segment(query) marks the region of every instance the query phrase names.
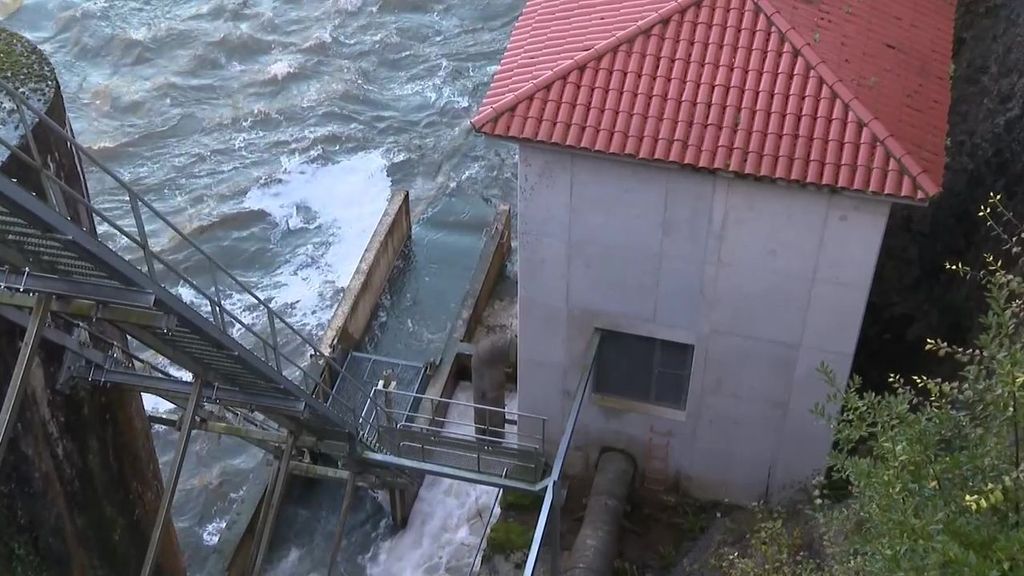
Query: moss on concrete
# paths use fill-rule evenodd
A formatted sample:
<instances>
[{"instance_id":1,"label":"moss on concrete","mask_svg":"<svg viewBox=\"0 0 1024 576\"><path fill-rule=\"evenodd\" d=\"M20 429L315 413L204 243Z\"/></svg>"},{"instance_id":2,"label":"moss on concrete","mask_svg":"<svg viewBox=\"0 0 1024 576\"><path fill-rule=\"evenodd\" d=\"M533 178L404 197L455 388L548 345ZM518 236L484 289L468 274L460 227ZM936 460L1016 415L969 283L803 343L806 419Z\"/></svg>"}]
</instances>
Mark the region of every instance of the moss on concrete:
<instances>
[{"instance_id":1,"label":"moss on concrete","mask_svg":"<svg viewBox=\"0 0 1024 576\"><path fill-rule=\"evenodd\" d=\"M31 536L15 529L15 522L0 510L0 563L0 567L4 567L4 573L13 576L51 576L53 573L41 559L39 551Z\"/></svg>"},{"instance_id":2,"label":"moss on concrete","mask_svg":"<svg viewBox=\"0 0 1024 576\"><path fill-rule=\"evenodd\" d=\"M58 85L55 70L46 55L30 41L21 35L4 28L0 27L0 79L17 89L25 99L41 109L45 110L53 99ZM0 137L9 138L18 136L21 132L19 117L13 99L0 88ZM0 156L6 156L5 151L0 151Z\"/></svg>"},{"instance_id":3,"label":"moss on concrete","mask_svg":"<svg viewBox=\"0 0 1024 576\"><path fill-rule=\"evenodd\" d=\"M528 549L532 541L532 532L524 526L516 522L505 520L498 520L491 528L488 538L486 550L487 555L508 555Z\"/></svg>"},{"instance_id":4,"label":"moss on concrete","mask_svg":"<svg viewBox=\"0 0 1024 576\"><path fill-rule=\"evenodd\" d=\"M540 510L543 500L543 496L539 494L527 493L508 490L502 492L500 503L501 509L504 512L510 511L531 512L536 512Z\"/></svg>"}]
</instances>

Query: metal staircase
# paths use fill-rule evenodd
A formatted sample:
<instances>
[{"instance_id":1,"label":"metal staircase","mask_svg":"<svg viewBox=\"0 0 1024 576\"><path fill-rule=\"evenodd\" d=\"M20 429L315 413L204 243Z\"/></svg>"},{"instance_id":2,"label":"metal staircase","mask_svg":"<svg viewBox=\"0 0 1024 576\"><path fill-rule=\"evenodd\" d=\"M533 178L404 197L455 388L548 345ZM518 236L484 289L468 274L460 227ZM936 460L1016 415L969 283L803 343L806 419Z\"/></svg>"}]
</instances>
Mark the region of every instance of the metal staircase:
<instances>
[{"instance_id":1,"label":"metal staircase","mask_svg":"<svg viewBox=\"0 0 1024 576\"><path fill-rule=\"evenodd\" d=\"M534 418L541 435L529 436L512 431L496 441L495 430L475 429L449 430L434 416L458 404L380 384L424 375L422 366L350 353L341 365L185 234L151 203L73 137L68 126L60 126L0 79L0 99L15 107L20 124L13 142L0 135L0 157L9 154L3 165L39 180L35 185L0 176L0 315L27 328L21 356L0 415L0 459L22 394L25 367L40 338L67 348L80 361L64 370L69 379L94 385L121 386L162 396L184 408L184 415L174 423L183 431L143 572L148 575L191 432L196 422L245 423L253 442L282 456L281 465L285 475L293 448L304 438L345 448L345 463L363 475L374 475L400 483L409 472L433 474L507 488L536 491L544 489L543 419L508 411L505 422L515 425ZM52 160L41 155L37 143L42 138L65 145L85 162L88 176L112 180L114 193L105 194L101 205L65 184ZM190 382L157 366L115 336L119 332L191 374ZM155 238L163 245L187 246L189 262L179 262L153 244ZM260 439L285 437L284 447ZM60 329L46 326L47 318L58 321ZM338 376L334 382L324 382L324 373Z\"/></svg>"}]
</instances>

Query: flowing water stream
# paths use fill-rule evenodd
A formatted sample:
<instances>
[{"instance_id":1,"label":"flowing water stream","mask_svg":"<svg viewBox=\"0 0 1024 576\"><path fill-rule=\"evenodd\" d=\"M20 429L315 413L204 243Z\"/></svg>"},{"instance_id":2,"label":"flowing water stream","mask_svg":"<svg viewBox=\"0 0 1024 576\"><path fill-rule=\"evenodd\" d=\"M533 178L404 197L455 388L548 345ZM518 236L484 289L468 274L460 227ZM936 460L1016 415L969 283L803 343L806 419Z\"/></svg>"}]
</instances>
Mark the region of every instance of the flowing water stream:
<instances>
[{"instance_id":1,"label":"flowing water stream","mask_svg":"<svg viewBox=\"0 0 1024 576\"><path fill-rule=\"evenodd\" d=\"M409 189L416 214L514 199L515 148L473 135L468 123L494 69L523 0L27 0L0 23L35 40L54 61L78 137L228 267L307 333L318 336L351 275L392 189ZM359 500L346 541L345 574L448 574L462 571L473 518L489 507L494 491L449 483L433 483L409 530L394 538L380 504L368 496ZM172 512L192 575L221 574L227 540L246 511L247 491L260 487L269 470L261 453L239 440L196 433ZM286 511L270 563L275 574L317 574L321 568L308 558L327 555L309 538L333 524L338 502L322 499L311 489L309 506ZM402 331L391 326L372 340L376 346L411 338L420 357L442 343L447 331L412 313ZM480 210L447 210L456 216L437 219L423 230L441 242L459 242L458 224L480 220ZM153 430L162 462L169 462L174 433L160 428ZM92 188L93 199L110 212L123 214L127 206L103 205L106 181L95 179ZM424 289L414 307L431 307L431 291ZM341 486L319 490L340 500Z\"/></svg>"}]
</instances>

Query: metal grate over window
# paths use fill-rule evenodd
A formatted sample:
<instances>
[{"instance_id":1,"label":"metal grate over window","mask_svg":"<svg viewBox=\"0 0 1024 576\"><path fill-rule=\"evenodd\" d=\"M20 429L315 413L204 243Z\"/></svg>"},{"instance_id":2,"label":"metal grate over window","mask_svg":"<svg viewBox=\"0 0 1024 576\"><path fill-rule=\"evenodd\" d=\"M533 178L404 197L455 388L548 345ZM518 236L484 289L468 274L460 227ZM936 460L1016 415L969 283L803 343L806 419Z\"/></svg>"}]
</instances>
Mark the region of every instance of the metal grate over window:
<instances>
[{"instance_id":1,"label":"metal grate over window","mask_svg":"<svg viewBox=\"0 0 1024 576\"><path fill-rule=\"evenodd\" d=\"M595 392L599 394L681 410L685 408L693 361L694 345L612 331L604 331L597 351L595 382Z\"/></svg>"}]
</instances>

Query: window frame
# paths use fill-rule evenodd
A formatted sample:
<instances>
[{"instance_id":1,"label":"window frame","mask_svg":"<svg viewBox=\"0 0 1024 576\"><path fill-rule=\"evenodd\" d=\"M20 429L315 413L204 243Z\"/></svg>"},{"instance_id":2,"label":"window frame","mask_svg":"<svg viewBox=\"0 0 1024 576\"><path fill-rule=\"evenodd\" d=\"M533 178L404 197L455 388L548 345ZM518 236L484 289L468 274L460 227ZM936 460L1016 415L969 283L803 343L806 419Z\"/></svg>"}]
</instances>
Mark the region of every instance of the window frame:
<instances>
[{"instance_id":1,"label":"window frame","mask_svg":"<svg viewBox=\"0 0 1024 576\"><path fill-rule=\"evenodd\" d=\"M652 364L645 398L624 396L613 392L603 391L598 388L599 377L596 373L591 393L597 403L620 409L659 414L668 418L682 419L685 415L694 386L694 374L697 351L696 343L680 339L674 339L615 328L598 328L603 334L609 333L651 341L655 344L651 360ZM685 377L685 389L679 404L656 401L658 374L666 374ZM664 344L682 346L687 352L687 367L686 371L659 366L663 354ZM599 362L601 352L600 345L594 363Z\"/></svg>"}]
</instances>

